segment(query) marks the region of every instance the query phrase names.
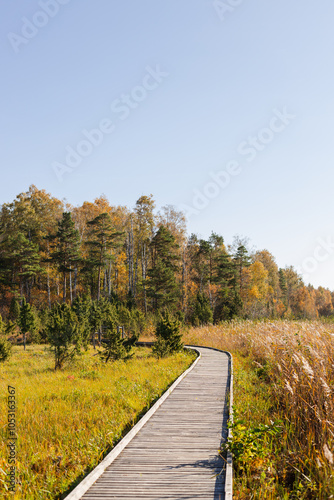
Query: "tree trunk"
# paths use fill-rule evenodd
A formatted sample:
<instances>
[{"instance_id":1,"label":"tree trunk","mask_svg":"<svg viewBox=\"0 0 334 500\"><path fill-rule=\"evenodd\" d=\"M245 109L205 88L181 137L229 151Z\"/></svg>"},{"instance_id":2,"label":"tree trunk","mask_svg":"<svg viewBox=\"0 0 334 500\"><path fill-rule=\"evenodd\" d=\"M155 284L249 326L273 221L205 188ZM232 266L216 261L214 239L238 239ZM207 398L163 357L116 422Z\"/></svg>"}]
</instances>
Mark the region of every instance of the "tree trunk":
<instances>
[{"instance_id":1,"label":"tree trunk","mask_svg":"<svg viewBox=\"0 0 334 500\"><path fill-rule=\"evenodd\" d=\"M133 291L133 297L136 297L137 282L138 266L138 257L139 251L137 251L136 261L135 266L134 276Z\"/></svg>"},{"instance_id":2,"label":"tree trunk","mask_svg":"<svg viewBox=\"0 0 334 500\"><path fill-rule=\"evenodd\" d=\"M104 293L106 293L107 289L108 276L108 272L107 269L105 269L104 274L104 281L103 285Z\"/></svg>"},{"instance_id":3,"label":"tree trunk","mask_svg":"<svg viewBox=\"0 0 334 500\"><path fill-rule=\"evenodd\" d=\"M145 241L142 246L142 275L143 289L143 293L144 307L145 315L147 315L147 305L146 286L146 246Z\"/></svg>"},{"instance_id":4,"label":"tree trunk","mask_svg":"<svg viewBox=\"0 0 334 500\"><path fill-rule=\"evenodd\" d=\"M109 263L108 281L108 295L110 299L111 293L111 272L112 270L111 257ZM110 249L110 253L112 256L112 252Z\"/></svg>"},{"instance_id":5,"label":"tree trunk","mask_svg":"<svg viewBox=\"0 0 334 500\"><path fill-rule=\"evenodd\" d=\"M76 264L74 272L74 298L76 298L77 294L77 284L78 268Z\"/></svg>"},{"instance_id":6,"label":"tree trunk","mask_svg":"<svg viewBox=\"0 0 334 500\"><path fill-rule=\"evenodd\" d=\"M115 291L117 295L118 293L118 269L116 265L115 272Z\"/></svg>"},{"instance_id":7,"label":"tree trunk","mask_svg":"<svg viewBox=\"0 0 334 500\"><path fill-rule=\"evenodd\" d=\"M209 294L210 306L213 311L214 308L212 296L210 282L209 282L208 286Z\"/></svg>"},{"instance_id":8,"label":"tree trunk","mask_svg":"<svg viewBox=\"0 0 334 500\"><path fill-rule=\"evenodd\" d=\"M73 299L72 286L72 272L70 269L69 278L70 296L70 303L72 304Z\"/></svg>"},{"instance_id":9,"label":"tree trunk","mask_svg":"<svg viewBox=\"0 0 334 500\"><path fill-rule=\"evenodd\" d=\"M50 267L48 262L47 269L47 285L48 303L49 309L51 309L51 298L50 281L50 271L49 269ZM47 256L49 260L49 240L47 243Z\"/></svg>"},{"instance_id":10,"label":"tree trunk","mask_svg":"<svg viewBox=\"0 0 334 500\"><path fill-rule=\"evenodd\" d=\"M49 309L51 309L51 298L50 283L49 270L49 266L48 264L47 271L47 287L48 303Z\"/></svg>"},{"instance_id":11,"label":"tree trunk","mask_svg":"<svg viewBox=\"0 0 334 500\"><path fill-rule=\"evenodd\" d=\"M98 271L98 282L97 297L98 302L100 299L100 288L101 272L101 266L100 264Z\"/></svg>"},{"instance_id":12,"label":"tree trunk","mask_svg":"<svg viewBox=\"0 0 334 500\"><path fill-rule=\"evenodd\" d=\"M63 301L65 304L66 300L66 274L64 271L63 276Z\"/></svg>"},{"instance_id":13,"label":"tree trunk","mask_svg":"<svg viewBox=\"0 0 334 500\"><path fill-rule=\"evenodd\" d=\"M29 282L27 279L26 284L26 290L27 302L30 303L30 289Z\"/></svg>"},{"instance_id":14,"label":"tree trunk","mask_svg":"<svg viewBox=\"0 0 334 500\"><path fill-rule=\"evenodd\" d=\"M132 216L131 219L131 228L128 234L128 255L129 275L129 290L132 294L132 296L134 292L133 288L134 282L134 265L133 258L134 260L133 243L133 225Z\"/></svg>"},{"instance_id":15,"label":"tree trunk","mask_svg":"<svg viewBox=\"0 0 334 500\"><path fill-rule=\"evenodd\" d=\"M182 308L184 315L186 311L186 256L185 247L184 247L182 263L182 281L183 285L182 298Z\"/></svg>"}]
</instances>

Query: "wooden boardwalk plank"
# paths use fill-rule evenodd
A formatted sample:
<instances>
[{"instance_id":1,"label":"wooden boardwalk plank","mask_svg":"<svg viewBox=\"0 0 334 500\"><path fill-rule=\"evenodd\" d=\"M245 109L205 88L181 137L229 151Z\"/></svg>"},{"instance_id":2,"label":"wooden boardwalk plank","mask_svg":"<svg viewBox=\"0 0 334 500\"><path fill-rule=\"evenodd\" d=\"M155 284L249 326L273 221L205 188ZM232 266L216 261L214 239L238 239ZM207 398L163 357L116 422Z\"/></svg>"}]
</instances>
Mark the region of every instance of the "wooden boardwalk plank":
<instances>
[{"instance_id":1,"label":"wooden boardwalk plank","mask_svg":"<svg viewBox=\"0 0 334 500\"><path fill-rule=\"evenodd\" d=\"M194 368L181 382L134 438L81 498L85 500L117 499L124 500L136 498L143 499L195 499L225 500L224 487L224 460L217 455L222 440L227 438L227 424L229 408L225 405L229 382L229 356L225 353L201 347L196 349L201 352L201 358Z\"/></svg>"}]
</instances>

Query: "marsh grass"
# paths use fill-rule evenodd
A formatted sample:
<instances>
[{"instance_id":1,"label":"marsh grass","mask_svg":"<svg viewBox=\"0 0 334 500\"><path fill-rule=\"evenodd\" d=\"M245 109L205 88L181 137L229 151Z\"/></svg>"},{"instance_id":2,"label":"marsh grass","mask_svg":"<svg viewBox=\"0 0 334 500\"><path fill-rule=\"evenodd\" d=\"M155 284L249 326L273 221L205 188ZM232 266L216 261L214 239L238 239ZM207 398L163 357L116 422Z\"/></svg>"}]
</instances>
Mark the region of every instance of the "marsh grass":
<instances>
[{"instance_id":1,"label":"marsh grass","mask_svg":"<svg viewBox=\"0 0 334 500\"><path fill-rule=\"evenodd\" d=\"M102 363L91 349L73 364L56 373L53 369L54 360L44 346L28 346L24 353L22 347L14 347L12 358L0 367L0 498L25 499L50 499L58 498L101 461L138 419L167 388L192 362L195 354L182 352L169 357L157 360L148 348L136 348L134 358L125 362ZM8 469L6 442L6 425L7 413L6 402L8 384L15 387L17 408L17 487L15 495L6 491L5 475Z\"/></svg>"},{"instance_id":2,"label":"marsh grass","mask_svg":"<svg viewBox=\"0 0 334 500\"><path fill-rule=\"evenodd\" d=\"M329 323L300 321L296 322L288 321L233 321L221 325L189 329L185 334L184 343L206 345L230 351L234 357L235 374L234 389L235 419L233 444L235 453L235 499L312 499L323 500L334 497L334 325ZM247 441L247 446L242 446Z\"/></svg>"}]
</instances>

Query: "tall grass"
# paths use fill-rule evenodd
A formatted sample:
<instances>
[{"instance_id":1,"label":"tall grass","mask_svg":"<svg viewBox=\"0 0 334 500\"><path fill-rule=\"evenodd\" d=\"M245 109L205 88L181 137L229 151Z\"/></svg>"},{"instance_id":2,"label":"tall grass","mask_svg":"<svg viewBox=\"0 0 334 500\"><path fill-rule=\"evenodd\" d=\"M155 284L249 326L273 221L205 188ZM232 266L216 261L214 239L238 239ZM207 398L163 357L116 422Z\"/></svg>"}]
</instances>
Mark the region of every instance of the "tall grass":
<instances>
[{"instance_id":1,"label":"tall grass","mask_svg":"<svg viewBox=\"0 0 334 500\"><path fill-rule=\"evenodd\" d=\"M263 445L267 447L267 462L259 461L260 457L249 457L249 467L236 470L237 498L298 498L323 499L334 498L334 325L319 322L263 321L259 322L243 321L235 321L217 326L190 329L185 333L185 343L211 346L230 351L236 355L235 407L238 415L243 418L254 439L261 434L255 428L260 423L267 424L268 433L264 437ZM273 420L280 421L280 434L270 435L269 431ZM253 397L252 412L246 412L245 400L251 393ZM246 432L236 426L235 439L238 439L238 432Z\"/></svg>"},{"instance_id":2,"label":"tall grass","mask_svg":"<svg viewBox=\"0 0 334 500\"><path fill-rule=\"evenodd\" d=\"M102 364L91 349L79 361L61 371L53 372L54 360L43 346L28 346L25 352L19 347L14 348L14 355L0 370L0 498L25 499L56 499L86 473L95 466L137 420L141 414L158 398L177 376L190 365L194 355L190 353L179 353L173 356L158 360L152 357L151 350L137 347L134 359ZM10 494L6 489L6 474L8 470L8 452L6 448L7 384L15 387L17 402L17 478L18 482L15 495Z\"/></svg>"}]
</instances>

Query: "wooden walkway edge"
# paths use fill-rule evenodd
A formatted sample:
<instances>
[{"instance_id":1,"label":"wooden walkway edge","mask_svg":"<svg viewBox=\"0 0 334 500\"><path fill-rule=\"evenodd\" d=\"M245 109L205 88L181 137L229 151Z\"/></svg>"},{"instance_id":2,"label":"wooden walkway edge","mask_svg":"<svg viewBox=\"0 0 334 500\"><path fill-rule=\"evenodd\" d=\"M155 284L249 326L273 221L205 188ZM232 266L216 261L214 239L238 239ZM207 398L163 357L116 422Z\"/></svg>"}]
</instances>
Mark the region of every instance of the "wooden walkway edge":
<instances>
[{"instance_id":1,"label":"wooden walkway edge","mask_svg":"<svg viewBox=\"0 0 334 500\"><path fill-rule=\"evenodd\" d=\"M182 374L125 437L85 479L67 496L65 500L132 499L193 499L228 500L232 499L232 458L228 455L226 467L224 461L217 453L222 441L228 438L227 422L232 409L232 356L228 353L209 348L192 346L200 354L191 367Z\"/></svg>"}]
</instances>

